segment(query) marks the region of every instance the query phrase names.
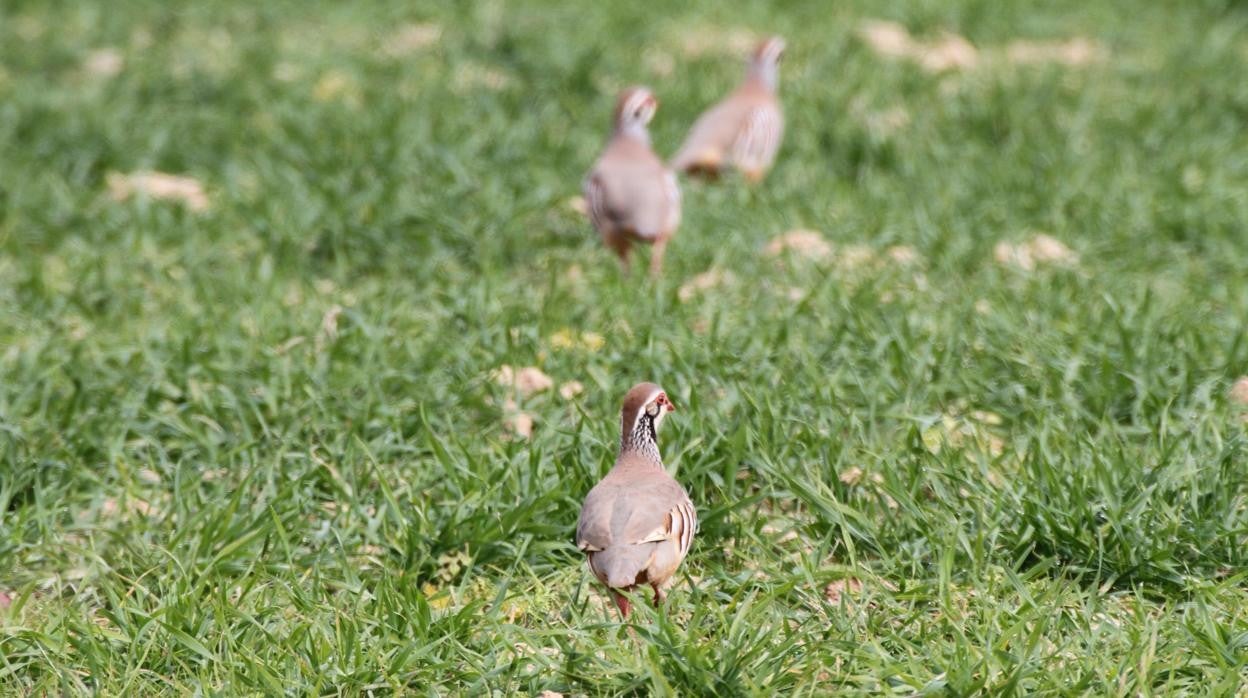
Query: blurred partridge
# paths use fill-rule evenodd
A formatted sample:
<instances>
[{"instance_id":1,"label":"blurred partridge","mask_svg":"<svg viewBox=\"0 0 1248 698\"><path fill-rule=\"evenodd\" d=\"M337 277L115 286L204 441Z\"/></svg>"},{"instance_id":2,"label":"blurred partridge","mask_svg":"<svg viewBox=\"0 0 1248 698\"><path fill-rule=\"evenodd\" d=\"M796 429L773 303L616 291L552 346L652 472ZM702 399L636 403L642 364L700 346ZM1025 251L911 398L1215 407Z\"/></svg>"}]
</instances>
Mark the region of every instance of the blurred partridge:
<instances>
[{"instance_id":1,"label":"blurred partridge","mask_svg":"<svg viewBox=\"0 0 1248 698\"><path fill-rule=\"evenodd\" d=\"M678 171L716 175L725 168L737 169L751 182L759 182L772 165L783 138L784 118L777 94L779 65L786 43L779 37L773 37L761 42L751 56L745 79L733 93L707 111L696 121L682 146L672 160L672 168Z\"/></svg>"},{"instance_id":2,"label":"blurred partridge","mask_svg":"<svg viewBox=\"0 0 1248 698\"><path fill-rule=\"evenodd\" d=\"M576 533L577 547L586 553L590 570L610 591L623 616L627 618L631 609L627 597L620 593L644 584L653 588L655 605L661 604L666 595L665 588L690 548L697 525L695 509L684 488L664 470L657 443L657 431L665 415L675 409L663 390L653 383L642 383L633 387L625 397L621 412L621 441L615 465L589 493L582 507Z\"/></svg>"},{"instance_id":3,"label":"blurred partridge","mask_svg":"<svg viewBox=\"0 0 1248 698\"><path fill-rule=\"evenodd\" d=\"M678 226L681 216L680 194L675 176L652 151L647 126L657 110L657 99L645 87L632 87L621 93L616 106L613 132L604 151L585 179L583 189L591 221L605 242L619 257L624 267L628 268L630 247L635 242L652 244L650 272L658 275L666 245Z\"/></svg>"}]
</instances>

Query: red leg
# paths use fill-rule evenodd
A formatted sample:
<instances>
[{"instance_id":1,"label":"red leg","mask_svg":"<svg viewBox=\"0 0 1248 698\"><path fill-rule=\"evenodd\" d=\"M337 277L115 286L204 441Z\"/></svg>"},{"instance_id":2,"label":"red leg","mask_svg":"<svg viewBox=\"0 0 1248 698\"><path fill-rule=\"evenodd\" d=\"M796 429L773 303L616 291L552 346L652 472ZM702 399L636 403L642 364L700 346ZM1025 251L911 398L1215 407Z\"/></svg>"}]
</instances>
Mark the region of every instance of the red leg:
<instances>
[{"instance_id":1,"label":"red leg","mask_svg":"<svg viewBox=\"0 0 1248 698\"><path fill-rule=\"evenodd\" d=\"M608 234L604 236L604 241L619 257L622 268L627 272L630 268L629 255L631 246L631 242L625 234L617 231Z\"/></svg>"},{"instance_id":2,"label":"red leg","mask_svg":"<svg viewBox=\"0 0 1248 698\"><path fill-rule=\"evenodd\" d=\"M666 592L657 584L652 586L654 593L654 605L657 607L661 607L666 597Z\"/></svg>"},{"instance_id":3,"label":"red leg","mask_svg":"<svg viewBox=\"0 0 1248 698\"><path fill-rule=\"evenodd\" d=\"M653 244L651 255L650 273L652 278L657 278L661 271L663 257L668 240L668 236L664 235L657 238Z\"/></svg>"},{"instance_id":4,"label":"red leg","mask_svg":"<svg viewBox=\"0 0 1248 698\"><path fill-rule=\"evenodd\" d=\"M627 620L631 611L631 606L629 600L622 594L612 589L611 593L615 602L620 610L624 619Z\"/></svg>"}]
</instances>

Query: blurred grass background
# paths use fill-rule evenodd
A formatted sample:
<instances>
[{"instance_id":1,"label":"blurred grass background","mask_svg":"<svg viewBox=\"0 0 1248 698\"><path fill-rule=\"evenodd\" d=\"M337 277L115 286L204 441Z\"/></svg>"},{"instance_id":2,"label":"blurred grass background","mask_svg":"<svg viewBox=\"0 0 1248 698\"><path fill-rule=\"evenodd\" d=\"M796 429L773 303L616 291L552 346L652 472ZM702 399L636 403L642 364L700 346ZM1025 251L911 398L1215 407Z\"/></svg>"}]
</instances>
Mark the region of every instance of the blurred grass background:
<instances>
[{"instance_id":1,"label":"blurred grass background","mask_svg":"<svg viewBox=\"0 0 1248 698\"><path fill-rule=\"evenodd\" d=\"M1241 3L952 1L611 4L536 2L6 2L0 5L0 596L0 690L7 693L164 693L669 694L1230 694L1242 688L1248 651L1246 416L1230 387L1248 368L1248 80L1248 15ZM684 183L685 217L658 283L621 274L570 201L606 137L615 91L641 81L662 100L652 131L659 153L671 153L696 115L740 80L743 45L768 32L789 39L781 86L789 127L778 165L763 185ZM635 640L619 626L570 541L581 497L614 460L619 397L637 380L660 381L681 408L660 436L667 463L700 507L702 530L664 614L638 613ZM861 31L869 20L899 21L919 43L956 33L976 48L974 65L935 71L877 53ZM176 173L202 186L202 205L116 194L127 172ZM762 253L771 239L794 228L819 231L833 251L823 259ZM1011 46L1079 39L1097 49L1088 61L1021 60ZM525 396L494 379L500 366L539 367L553 386ZM1061 259L1027 264L1008 251L1044 233L1063 243ZM513 433L520 412L535 422L529 439Z\"/></svg>"}]
</instances>

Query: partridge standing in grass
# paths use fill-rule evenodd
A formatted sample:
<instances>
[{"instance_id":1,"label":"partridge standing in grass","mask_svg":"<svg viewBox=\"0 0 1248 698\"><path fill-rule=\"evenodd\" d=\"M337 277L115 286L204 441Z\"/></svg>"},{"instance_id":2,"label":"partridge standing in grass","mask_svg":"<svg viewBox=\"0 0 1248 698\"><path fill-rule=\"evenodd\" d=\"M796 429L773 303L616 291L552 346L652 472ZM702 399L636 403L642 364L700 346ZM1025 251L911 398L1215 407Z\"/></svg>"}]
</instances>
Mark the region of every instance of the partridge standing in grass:
<instances>
[{"instance_id":1,"label":"partridge standing in grass","mask_svg":"<svg viewBox=\"0 0 1248 698\"><path fill-rule=\"evenodd\" d=\"M605 150L584 181L584 195L592 223L609 248L615 251L627 270L630 246L635 242L652 243L650 273L658 275L666 245L679 224L681 216L680 192L674 175L652 151L647 126L657 110L657 100L646 87L631 87L620 95L615 112L614 130Z\"/></svg>"},{"instance_id":2,"label":"partridge standing in grass","mask_svg":"<svg viewBox=\"0 0 1248 698\"><path fill-rule=\"evenodd\" d=\"M786 44L779 36L762 41L751 56L745 80L736 91L707 111L696 121L684 143L673 159L672 168L678 171L716 175L727 166L738 170L751 182L758 182L771 167L782 140L784 125L783 115L777 94L779 66Z\"/></svg>"},{"instance_id":3,"label":"partridge standing in grass","mask_svg":"<svg viewBox=\"0 0 1248 698\"><path fill-rule=\"evenodd\" d=\"M667 596L664 589L690 548L697 525L694 507L684 488L664 470L657 443L657 430L665 415L675 409L663 390L653 383L642 383L633 387L625 397L621 413L621 443L614 467L589 493L582 507L576 533L577 547L586 553L589 567L598 579L608 587L623 616L628 618L631 603L620 593L646 583L654 589L656 606Z\"/></svg>"}]
</instances>

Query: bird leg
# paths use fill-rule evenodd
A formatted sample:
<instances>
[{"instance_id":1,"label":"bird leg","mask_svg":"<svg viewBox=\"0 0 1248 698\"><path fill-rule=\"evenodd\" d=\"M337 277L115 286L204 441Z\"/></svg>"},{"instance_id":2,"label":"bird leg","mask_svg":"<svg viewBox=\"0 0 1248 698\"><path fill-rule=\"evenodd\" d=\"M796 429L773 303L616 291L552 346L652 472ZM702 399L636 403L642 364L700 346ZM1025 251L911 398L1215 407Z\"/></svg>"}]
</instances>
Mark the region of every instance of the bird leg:
<instances>
[{"instance_id":1,"label":"bird leg","mask_svg":"<svg viewBox=\"0 0 1248 698\"><path fill-rule=\"evenodd\" d=\"M657 238L653 244L652 249L650 263L650 274L652 278L657 278L660 274L663 258L668 240L668 236L664 235Z\"/></svg>"},{"instance_id":2,"label":"bird leg","mask_svg":"<svg viewBox=\"0 0 1248 698\"><path fill-rule=\"evenodd\" d=\"M652 586L654 593L654 605L657 607L661 607L666 598L667 594L658 584L653 584Z\"/></svg>"},{"instance_id":3,"label":"bird leg","mask_svg":"<svg viewBox=\"0 0 1248 698\"><path fill-rule=\"evenodd\" d=\"M613 589L611 591L612 596L622 615L624 620L627 620L631 611L631 606L627 597Z\"/></svg>"},{"instance_id":4,"label":"bird leg","mask_svg":"<svg viewBox=\"0 0 1248 698\"><path fill-rule=\"evenodd\" d=\"M622 267L625 272L628 272L630 268L629 255L631 242L624 233L615 232L604 236L604 242L618 255Z\"/></svg>"}]
</instances>

